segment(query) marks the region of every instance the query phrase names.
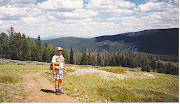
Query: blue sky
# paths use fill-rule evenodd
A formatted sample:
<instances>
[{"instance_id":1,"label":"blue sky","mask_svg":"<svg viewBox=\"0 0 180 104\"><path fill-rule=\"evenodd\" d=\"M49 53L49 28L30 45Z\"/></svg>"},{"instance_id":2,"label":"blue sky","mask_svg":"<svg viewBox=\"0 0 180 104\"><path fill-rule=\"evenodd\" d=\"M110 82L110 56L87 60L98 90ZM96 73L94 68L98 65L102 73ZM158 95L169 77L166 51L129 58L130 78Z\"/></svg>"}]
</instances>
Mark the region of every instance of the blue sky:
<instances>
[{"instance_id":1,"label":"blue sky","mask_svg":"<svg viewBox=\"0 0 180 104\"><path fill-rule=\"evenodd\" d=\"M7 31L10 27L14 27L15 31L23 33L30 37L37 38L38 35L40 35L42 39L44 38L68 37L70 36L75 37L79 37L88 38L105 35L113 35L121 33L130 32L134 32L149 29L179 28L179 0L0 0L0 32L4 32L7 33Z\"/></svg>"}]
</instances>

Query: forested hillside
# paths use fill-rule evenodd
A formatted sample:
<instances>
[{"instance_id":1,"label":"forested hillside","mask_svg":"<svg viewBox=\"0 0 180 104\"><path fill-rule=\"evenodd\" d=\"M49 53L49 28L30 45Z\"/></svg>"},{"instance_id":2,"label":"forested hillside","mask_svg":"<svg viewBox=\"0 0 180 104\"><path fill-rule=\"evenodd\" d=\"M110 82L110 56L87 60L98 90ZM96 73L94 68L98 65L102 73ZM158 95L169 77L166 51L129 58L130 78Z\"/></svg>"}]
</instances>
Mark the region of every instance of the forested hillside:
<instances>
[{"instance_id":1,"label":"forested hillside","mask_svg":"<svg viewBox=\"0 0 180 104\"><path fill-rule=\"evenodd\" d=\"M58 46L59 46L63 47L66 51L71 49L69 48L73 47L77 53L77 51L80 51L87 50L90 52L95 52L114 51L120 51L125 50L134 51L151 53L155 54L168 55L178 56L178 52L179 34L179 29L177 28L174 28L170 29L161 29L147 30L138 32L134 32L126 33L115 35L103 36L92 38L82 38L68 37L64 37L55 39L47 40L42 40L42 47L44 47L44 43L47 43L48 45L56 43L55 44Z\"/></svg>"},{"instance_id":2,"label":"forested hillside","mask_svg":"<svg viewBox=\"0 0 180 104\"><path fill-rule=\"evenodd\" d=\"M68 64L84 65L103 66L119 66L135 68L138 67L142 67L142 71L148 71L148 72L152 71L162 73L177 75L179 74L179 58L175 56L171 56L154 54L139 52L133 51L133 48L129 48L121 51L96 51L90 51L90 49L87 50L89 51L84 50L83 52L79 51L76 51L79 49L77 49L73 47L72 46L70 50L63 50L62 54L63 54L65 58L65 62ZM56 52L56 48L57 44L52 42L52 43L48 45L47 43L42 43L42 41L39 35L35 41L31 42L29 37L25 37L27 36L25 34L17 33L14 30L12 26L8 31L9 33L9 37L7 34L3 33L0 34L0 57L5 58L7 58L17 60L29 60L36 61L51 62L52 56L57 53ZM100 43L98 42L111 41L116 41L117 37L121 35L117 35L113 36L105 36L101 38L97 38L87 39L80 38L78 41L78 38L68 38L71 42L67 42L67 40L62 40L69 48L71 45L80 44L77 46L83 46L84 43L87 47L87 45L91 45L90 42L95 41L96 41L95 45L97 45L102 46L100 45L104 43ZM125 39L120 40L125 43L131 41L131 43L136 43L137 45L144 46L149 45L144 43L151 40L154 38L151 39L151 35L145 34L149 36L149 40L144 40L148 38L136 39L142 41L138 42L134 40L126 37L131 37L132 39L132 36L136 37L141 36L141 34L131 35L133 34L129 34L125 36L122 35ZM163 30L166 31L164 36L166 36L166 34L171 34L167 32L169 31ZM61 44L57 46L61 46L65 49L66 47ZM174 30L176 34L177 29L173 29L170 31ZM163 31L159 29L160 33ZM144 42L141 45L140 42ZM159 45L152 47L153 48L158 46ZM157 37L158 39L162 37ZM170 39L169 39L169 40L174 41ZM173 40L175 41L178 39ZM42 47L43 45L44 44L44 47ZM166 43L163 44L166 45ZM144 31L147 32L149 31ZM156 40L155 38L154 41ZM120 43L122 42L117 42Z\"/></svg>"}]
</instances>

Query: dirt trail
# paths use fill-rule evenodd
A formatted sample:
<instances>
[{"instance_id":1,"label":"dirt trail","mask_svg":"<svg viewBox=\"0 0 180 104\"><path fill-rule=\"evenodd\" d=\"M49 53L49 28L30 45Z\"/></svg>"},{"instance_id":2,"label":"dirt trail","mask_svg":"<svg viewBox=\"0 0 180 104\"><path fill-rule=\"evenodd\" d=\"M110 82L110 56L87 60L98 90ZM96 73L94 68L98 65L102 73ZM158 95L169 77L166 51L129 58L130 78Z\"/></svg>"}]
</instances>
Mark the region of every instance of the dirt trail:
<instances>
[{"instance_id":1,"label":"dirt trail","mask_svg":"<svg viewBox=\"0 0 180 104\"><path fill-rule=\"evenodd\" d=\"M32 72L34 73L30 73L23 75L23 76L25 80L23 84L24 84L25 90L26 91L28 92L28 96L26 102L37 102L41 103L46 102L70 102L68 103L74 102L78 102L78 100L65 94L57 95L55 95L54 90L54 84L50 82L49 81L49 80L40 75L44 72Z\"/></svg>"}]
</instances>

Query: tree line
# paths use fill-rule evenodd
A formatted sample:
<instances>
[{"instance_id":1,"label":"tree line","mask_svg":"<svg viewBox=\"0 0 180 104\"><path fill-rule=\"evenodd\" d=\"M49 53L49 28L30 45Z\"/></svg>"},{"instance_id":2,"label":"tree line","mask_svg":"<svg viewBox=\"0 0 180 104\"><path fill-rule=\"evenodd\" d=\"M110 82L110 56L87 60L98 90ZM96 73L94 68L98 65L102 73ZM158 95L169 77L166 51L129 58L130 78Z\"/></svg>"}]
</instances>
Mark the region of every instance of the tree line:
<instances>
[{"instance_id":1,"label":"tree line","mask_svg":"<svg viewBox=\"0 0 180 104\"><path fill-rule=\"evenodd\" d=\"M97 52L99 53L89 52L83 51L82 53L80 52L75 54L74 57L74 64L81 65L88 65L107 66L118 66L135 68L138 67L142 67L142 71L163 73L168 74L178 75L179 73L178 57L161 55L152 54L139 52L126 51L116 52Z\"/></svg>"},{"instance_id":2,"label":"tree line","mask_svg":"<svg viewBox=\"0 0 180 104\"><path fill-rule=\"evenodd\" d=\"M139 52L125 51L126 50L119 52L89 52L84 50L83 52L77 52L72 48L66 52L63 50L62 54L63 54L65 58L65 62L68 64L84 65L103 66L118 66L135 68L138 67L142 67L142 71L146 71L149 72L151 71L161 73L169 74L178 75L179 71L179 67L178 65L179 59L178 57L162 55L152 54ZM34 43L29 40L31 39L24 34L18 33L17 34L14 30L12 26L9 31L8 29L9 36L6 34L2 32L0 35L0 57L8 58L12 59L21 60L30 60L34 61L51 62L52 56L57 53L56 52L56 44L53 44L47 45L47 43L44 44L44 47L41 47L41 41L40 36L38 36Z\"/></svg>"}]
</instances>

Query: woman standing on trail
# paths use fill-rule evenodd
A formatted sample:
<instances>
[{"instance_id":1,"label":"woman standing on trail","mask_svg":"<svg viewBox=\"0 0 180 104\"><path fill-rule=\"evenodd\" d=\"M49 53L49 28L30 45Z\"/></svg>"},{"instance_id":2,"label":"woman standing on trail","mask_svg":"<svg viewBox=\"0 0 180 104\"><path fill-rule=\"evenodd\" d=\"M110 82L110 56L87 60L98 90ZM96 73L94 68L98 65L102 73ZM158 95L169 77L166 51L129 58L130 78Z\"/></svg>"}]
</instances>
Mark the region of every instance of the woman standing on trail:
<instances>
[{"instance_id":1,"label":"woman standing on trail","mask_svg":"<svg viewBox=\"0 0 180 104\"><path fill-rule=\"evenodd\" d=\"M53 72L53 76L55 80L55 89L56 91L55 92L57 95L62 94L64 94L61 88L62 86L63 72L63 70L65 75L66 73L65 64L63 55L62 54L62 50L64 50L60 47L57 47L57 54L52 57L52 62L51 60L52 64Z\"/></svg>"}]
</instances>

